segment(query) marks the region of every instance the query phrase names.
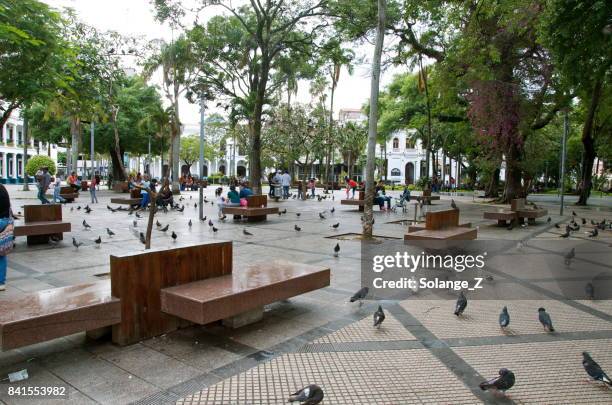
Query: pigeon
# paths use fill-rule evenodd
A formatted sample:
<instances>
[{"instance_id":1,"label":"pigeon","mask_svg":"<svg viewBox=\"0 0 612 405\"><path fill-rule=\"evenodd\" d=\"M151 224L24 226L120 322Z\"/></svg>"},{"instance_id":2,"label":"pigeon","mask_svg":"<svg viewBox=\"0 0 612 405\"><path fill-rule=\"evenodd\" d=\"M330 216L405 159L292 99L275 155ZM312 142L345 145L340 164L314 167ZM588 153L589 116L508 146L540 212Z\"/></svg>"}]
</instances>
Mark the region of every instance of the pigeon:
<instances>
[{"instance_id":1,"label":"pigeon","mask_svg":"<svg viewBox=\"0 0 612 405\"><path fill-rule=\"evenodd\" d=\"M208 226L211 227L213 227L213 222L211 218L208 222Z\"/></svg>"},{"instance_id":2,"label":"pigeon","mask_svg":"<svg viewBox=\"0 0 612 405\"><path fill-rule=\"evenodd\" d=\"M576 212L574 211L572 211L572 214L574 217L577 216Z\"/></svg>"},{"instance_id":3,"label":"pigeon","mask_svg":"<svg viewBox=\"0 0 612 405\"><path fill-rule=\"evenodd\" d=\"M551 221L551 217L548 217L547 219L547 223L550 223Z\"/></svg>"},{"instance_id":4,"label":"pigeon","mask_svg":"<svg viewBox=\"0 0 612 405\"><path fill-rule=\"evenodd\" d=\"M504 306L499 316L499 323L501 328L505 328L509 325L510 321L510 317L506 306Z\"/></svg>"},{"instance_id":5,"label":"pigeon","mask_svg":"<svg viewBox=\"0 0 612 405\"><path fill-rule=\"evenodd\" d=\"M185 206L180 207L182 208L177 208L176 211L181 212L183 212L185 207Z\"/></svg>"},{"instance_id":6,"label":"pigeon","mask_svg":"<svg viewBox=\"0 0 612 405\"><path fill-rule=\"evenodd\" d=\"M173 230L171 236L174 242L176 242L176 240L178 236Z\"/></svg>"},{"instance_id":7,"label":"pigeon","mask_svg":"<svg viewBox=\"0 0 612 405\"><path fill-rule=\"evenodd\" d=\"M108 205L107 204L107 208L109 211L113 211L113 208Z\"/></svg>"},{"instance_id":8,"label":"pigeon","mask_svg":"<svg viewBox=\"0 0 612 405\"><path fill-rule=\"evenodd\" d=\"M585 292L588 299L593 300L594 300L595 295L594 286L591 282L588 282L585 286Z\"/></svg>"},{"instance_id":9,"label":"pigeon","mask_svg":"<svg viewBox=\"0 0 612 405\"><path fill-rule=\"evenodd\" d=\"M287 209L283 209L285 210L281 211L282 214L286 214L287 213Z\"/></svg>"},{"instance_id":10,"label":"pigeon","mask_svg":"<svg viewBox=\"0 0 612 405\"><path fill-rule=\"evenodd\" d=\"M572 258L573 259L575 256L575 248L572 248L571 250L564 255L565 260L565 264L568 265L570 264Z\"/></svg>"},{"instance_id":11,"label":"pigeon","mask_svg":"<svg viewBox=\"0 0 612 405\"><path fill-rule=\"evenodd\" d=\"M560 225L557 223L556 222L554 226L556 227L554 228L560 229Z\"/></svg>"},{"instance_id":12,"label":"pigeon","mask_svg":"<svg viewBox=\"0 0 612 405\"><path fill-rule=\"evenodd\" d=\"M197 202L195 202L194 205L194 209L198 208L197 207Z\"/></svg>"},{"instance_id":13,"label":"pigeon","mask_svg":"<svg viewBox=\"0 0 612 405\"><path fill-rule=\"evenodd\" d=\"M295 225L294 226L295 231L299 231L297 232L301 231L301 229L297 224Z\"/></svg>"},{"instance_id":14,"label":"pigeon","mask_svg":"<svg viewBox=\"0 0 612 405\"><path fill-rule=\"evenodd\" d=\"M384 312L380 304L376 312L374 313L373 317L374 323L373 321L373 326L379 328L386 317Z\"/></svg>"},{"instance_id":15,"label":"pigeon","mask_svg":"<svg viewBox=\"0 0 612 405\"><path fill-rule=\"evenodd\" d=\"M540 322L543 326L546 331L550 332L554 332L555 330L552 324L552 321L550 316L546 311L544 308L540 307L538 310L538 317Z\"/></svg>"},{"instance_id":16,"label":"pigeon","mask_svg":"<svg viewBox=\"0 0 612 405\"><path fill-rule=\"evenodd\" d=\"M515 222L516 221L512 220L507 227L507 230L511 231L512 229L513 231L515 224Z\"/></svg>"},{"instance_id":17,"label":"pigeon","mask_svg":"<svg viewBox=\"0 0 612 405\"><path fill-rule=\"evenodd\" d=\"M200 220L202 221L206 221L207 220L207 216L205 216Z\"/></svg>"},{"instance_id":18,"label":"pigeon","mask_svg":"<svg viewBox=\"0 0 612 405\"><path fill-rule=\"evenodd\" d=\"M92 227L85 221L87 220L83 220L82 224L84 228L88 230L89 229Z\"/></svg>"},{"instance_id":19,"label":"pigeon","mask_svg":"<svg viewBox=\"0 0 612 405\"><path fill-rule=\"evenodd\" d=\"M451 199L451 207L456 210L458 210L458 208L454 200L455 199Z\"/></svg>"},{"instance_id":20,"label":"pigeon","mask_svg":"<svg viewBox=\"0 0 612 405\"><path fill-rule=\"evenodd\" d=\"M81 210L81 206L77 206L77 210Z\"/></svg>"},{"instance_id":21,"label":"pigeon","mask_svg":"<svg viewBox=\"0 0 612 405\"><path fill-rule=\"evenodd\" d=\"M191 218L188 223L188 227L191 228L193 224Z\"/></svg>"},{"instance_id":22,"label":"pigeon","mask_svg":"<svg viewBox=\"0 0 612 405\"><path fill-rule=\"evenodd\" d=\"M243 229L243 234L247 236L253 236L253 234L246 229Z\"/></svg>"},{"instance_id":23,"label":"pigeon","mask_svg":"<svg viewBox=\"0 0 612 405\"><path fill-rule=\"evenodd\" d=\"M72 243L74 247L78 249L79 247L83 245L83 242L77 242L75 238L73 236L72 241Z\"/></svg>"},{"instance_id":24,"label":"pigeon","mask_svg":"<svg viewBox=\"0 0 612 405\"><path fill-rule=\"evenodd\" d=\"M459 316L464 312L468 302L467 299L464 294L462 290L456 302L456 306L455 308L454 315Z\"/></svg>"},{"instance_id":25,"label":"pigeon","mask_svg":"<svg viewBox=\"0 0 612 405\"><path fill-rule=\"evenodd\" d=\"M367 287L363 287L355 293L350 299L350 303L357 301L359 301L360 305L362 304L362 300L366 297L369 292L369 288Z\"/></svg>"},{"instance_id":26,"label":"pigeon","mask_svg":"<svg viewBox=\"0 0 612 405\"><path fill-rule=\"evenodd\" d=\"M72 213L74 211L74 207L71 207L70 210Z\"/></svg>"},{"instance_id":27,"label":"pigeon","mask_svg":"<svg viewBox=\"0 0 612 405\"><path fill-rule=\"evenodd\" d=\"M327 218L323 215L324 214L319 212L318 214L320 219L324 219L323 220Z\"/></svg>"},{"instance_id":28,"label":"pigeon","mask_svg":"<svg viewBox=\"0 0 612 405\"><path fill-rule=\"evenodd\" d=\"M311 384L306 387L296 392L290 396L288 402L299 402L305 405L314 405L318 404L323 400L324 396L323 390L319 386L314 384Z\"/></svg>"},{"instance_id":29,"label":"pigeon","mask_svg":"<svg viewBox=\"0 0 612 405\"><path fill-rule=\"evenodd\" d=\"M334 257L338 257L338 256L340 249L339 243L337 243L334 248Z\"/></svg>"},{"instance_id":30,"label":"pigeon","mask_svg":"<svg viewBox=\"0 0 612 405\"><path fill-rule=\"evenodd\" d=\"M135 216L138 218L142 218L142 216L138 213L136 212Z\"/></svg>"},{"instance_id":31,"label":"pigeon","mask_svg":"<svg viewBox=\"0 0 612 405\"><path fill-rule=\"evenodd\" d=\"M333 228L336 229L339 227L340 223L339 222L330 226Z\"/></svg>"},{"instance_id":32,"label":"pigeon","mask_svg":"<svg viewBox=\"0 0 612 405\"><path fill-rule=\"evenodd\" d=\"M582 220L582 225L586 225L587 223L586 219L584 218L580 219Z\"/></svg>"},{"instance_id":33,"label":"pigeon","mask_svg":"<svg viewBox=\"0 0 612 405\"><path fill-rule=\"evenodd\" d=\"M588 237L597 237L598 235L598 230L597 228L593 228L593 229L588 235Z\"/></svg>"},{"instance_id":34,"label":"pigeon","mask_svg":"<svg viewBox=\"0 0 612 405\"><path fill-rule=\"evenodd\" d=\"M570 235L569 229L568 231L567 229L565 233L560 235L559 237L564 238L568 238Z\"/></svg>"},{"instance_id":35,"label":"pigeon","mask_svg":"<svg viewBox=\"0 0 612 405\"><path fill-rule=\"evenodd\" d=\"M332 207L330 211L331 214L332 212L332 215L335 211L335 207Z\"/></svg>"},{"instance_id":36,"label":"pigeon","mask_svg":"<svg viewBox=\"0 0 612 405\"><path fill-rule=\"evenodd\" d=\"M301 213L297 212L296 215L298 217L300 217Z\"/></svg>"},{"instance_id":37,"label":"pigeon","mask_svg":"<svg viewBox=\"0 0 612 405\"><path fill-rule=\"evenodd\" d=\"M94 240L95 244L99 247L102 241L101 236L98 236L98 238Z\"/></svg>"},{"instance_id":38,"label":"pigeon","mask_svg":"<svg viewBox=\"0 0 612 405\"><path fill-rule=\"evenodd\" d=\"M107 233L109 237L111 237L115 235L115 233L111 230L109 229L111 228L106 228Z\"/></svg>"},{"instance_id":39,"label":"pigeon","mask_svg":"<svg viewBox=\"0 0 612 405\"><path fill-rule=\"evenodd\" d=\"M136 227L137 227L138 223L137 224L137 220L134 220L133 222L133 226Z\"/></svg>"},{"instance_id":40,"label":"pigeon","mask_svg":"<svg viewBox=\"0 0 612 405\"><path fill-rule=\"evenodd\" d=\"M166 232L169 228L169 224L168 224L164 227L159 229L159 231Z\"/></svg>"},{"instance_id":41,"label":"pigeon","mask_svg":"<svg viewBox=\"0 0 612 405\"><path fill-rule=\"evenodd\" d=\"M504 392L513 387L515 383L515 377L513 372L505 368L499 369L499 376L492 379L484 382L479 385L480 389L484 391L491 389L498 391Z\"/></svg>"},{"instance_id":42,"label":"pigeon","mask_svg":"<svg viewBox=\"0 0 612 405\"><path fill-rule=\"evenodd\" d=\"M227 217L228 216L224 215L220 218L221 221L225 221Z\"/></svg>"},{"instance_id":43,"label":"pigeon","mask_svg":"<svg viewBox=\"0 0 612 405\"><path fill-rule=\"evenodd\" d=\"M215 234L218 230L219 229L213 226L212 229L212 230Z\"/></svg>"},{"instance_id":44,"label":"pigeon","mask_svg":"<svg viewBox=\"0 0 612 405\"><path fill-rule=\"evenodd\" d=\"M594 360L592 358L588 352L583 352L583 359L582 363L584 368L588 375L596 381L600 381L612 387L612 381L608 375L604 372L598 363Z\"/></svg>"},{"instance_id":45,"label":"pigeon","mask_svg":"<svg viewBox=\"0 0 612 405\"><path fill-rule=\"evenodd\" d=\"M282 216L282 212L279 211L278 214L279 217Z\"/></svg>"}]
</instances>

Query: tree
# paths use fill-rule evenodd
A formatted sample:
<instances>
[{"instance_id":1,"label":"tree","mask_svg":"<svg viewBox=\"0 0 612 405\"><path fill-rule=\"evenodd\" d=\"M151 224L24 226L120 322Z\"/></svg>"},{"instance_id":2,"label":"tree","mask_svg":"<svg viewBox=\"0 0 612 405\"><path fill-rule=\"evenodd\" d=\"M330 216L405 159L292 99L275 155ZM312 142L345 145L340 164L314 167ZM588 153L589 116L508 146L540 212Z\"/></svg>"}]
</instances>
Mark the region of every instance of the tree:
<instances>
[{"instance_id":1,"label":"tree","mask_svg":"<svg viewBox=\"0 0 612 405\"><path fill-rule=\"evenodd\" d=\"M230 15L213 17L205 24L198 23L186 33L193 46L199 71L199 88L208 90L222 98L227 98L238 114L246 120L249 131L249 153L250 181L256 194L261 192L260 182L261 174L261 136L263 123L264 107L271 102L271 96L290 78L299 78L312 74L313 69L307 69L307 62L314 52L312 45L326 22L319 22L314 19L322 14L325 0L306 3L275 0L263 2L252 0L245 6L235 8L223 2L202 0L203 6L217 5ZM158 0L156 6L161 20L181 15L180 6L177 2Z\"/></svg>"},{"instance_id":2,"label":"tree","mask_svg":"<svg viewBox=\"0 0 612 405\"><path fill-rule=\"evenodd\" d=\"M14 110L23 106L28 106L35 102L49 96L59 87L67 89L69 85L62 68L69 55L66 49L64 41L61 36L63 22L60 14L37 0L26 0L14 1L0 0L0 69L0 129L4 125Z\"/></svg>"},{"instance_id":3,"label":"tree","mask_svg":"<svg viewBox=\"0 0 612 405\"><path fill-rule=\"evenodd\" d=\"M373 225L373 202L375 189L374 176L375 154L375 149L377 138L378 106L379 85L382 53L386 23L386 0L378 0L378 22L377 27L374 53L372 63L371 90L370 103L368 139L366 171L366 186L365 205L363 227L363 235L366 237L372 237Z\"/></svg>"},{"instance_id":4,"label":"tree","mask_svg":"<svg viewBox=\"0 0 612 405\"><path fill-rule=\"evenodd\" d=\"M609 86L612 62L612 29L610 23L610 8L608 2L601 0L574 1L570 0L550 0L542 19L543 40L549 46L554 58L556 67L569 87L575 90L582 103L586 106L581 137L584 149L581 178L579 184L579 196L578 205L586 205L592 186L593 165L596 155L596 122L600 113L605 113L599 120L609 120L609 108L600 109L605 89Z\"/></svg>"}]
</instances>

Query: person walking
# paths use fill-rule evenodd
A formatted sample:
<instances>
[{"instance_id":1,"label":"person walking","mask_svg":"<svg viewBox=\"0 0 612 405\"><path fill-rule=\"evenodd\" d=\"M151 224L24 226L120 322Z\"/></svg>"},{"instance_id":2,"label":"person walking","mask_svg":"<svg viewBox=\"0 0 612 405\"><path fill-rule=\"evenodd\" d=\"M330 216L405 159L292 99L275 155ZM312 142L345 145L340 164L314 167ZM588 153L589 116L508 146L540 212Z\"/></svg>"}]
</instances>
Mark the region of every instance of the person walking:
<instances>
[{"instance_id":1,"label":"person walking","mask_svg":"<svg viewBox=\"0 0 612 405\"><path fill-rule=\"evenodd\" d=\"M288 172L286 169L281 177L281 185L283 189L283 199L288 199L289 197L289 191L291 184L291 176Z\"/></svg>"},{"instance_id":2,"label":"person walking","mask_svg":"<svg viewBox=\"0 0 612 405\"><path fill-rule=\"evenodd\" d=\"M66 200L60 195L61 187L61 177L60 175L56 175L53 184L54 185L53 192L53 203L66 203Z\"/></svg>"},{"instance_id":3,"label":"person walking","mask_svg":"<svg viewBox=\"0 0 612 405\"><path fill-rule=\"evenodd\" d=\"M0 183L0 291L4 291L6 287L7 257L8 254L12 249L14 243L13 226L13 216L11 208L9 195L5 187Z\"/></svg>"},{"instance_id":4,"label":"person walking","mask_svg":"<svg viewBox=\"0 0 612 405\"><path fill-rule=\"evenodd\" d=\"M316 182L314 178L310 178L308 185L311 192L311 198L313 199L315 198L316 186Z\"/></svg>"},{"instance_id":5,"label":"person walking","mask_svg":"<svg viewBox=\"0 0 612 405\"><path fill-rule=\"evenodd\" d=\"M48 167L41 167L42 173L37 176L38 198L42 204L50 204L50 202L46 199L45 194L48 189L51 182L51 177L48 171Z\"/></svg>"},{"instance_id":6,"label":"person walking","mask_svg":"<svg viewBox=\"0 0 612 405\"><path fill-rule=\"evenodd\" d=\"M96 188L98 185L98 177L96 172L91 178L90 187L89 189L90 193L92 205L94 203L98 203L98 200L96 194Z\"/></svg>"}]
</instances>

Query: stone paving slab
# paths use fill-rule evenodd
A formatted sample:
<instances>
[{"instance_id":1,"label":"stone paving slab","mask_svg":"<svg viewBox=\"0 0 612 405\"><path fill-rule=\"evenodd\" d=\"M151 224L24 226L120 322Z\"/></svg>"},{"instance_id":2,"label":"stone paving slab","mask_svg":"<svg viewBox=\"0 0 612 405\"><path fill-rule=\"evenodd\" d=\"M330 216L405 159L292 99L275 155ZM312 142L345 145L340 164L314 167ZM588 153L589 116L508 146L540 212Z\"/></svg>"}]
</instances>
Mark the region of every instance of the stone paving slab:
<instances>
[{"instance_id":1,"label":"stone paving slab","mask_svg":"<svg viewBox=\"0 0 612 405\"><path fill-rule=\"evenodd\" d=\"M582 365L582 351L588 351L603 369L612 370L612 339L602 339L600 340L582 340L575 342L568 341L515 344L453 348L455 352L463 358L482 375L491 378L497 375L500 368L504 367L514 371L516 378L516 385L508 392L515 403L530 404L610 404L612 391L600 384L589 381Z\"/></svg>"},{"instance_id":2,"label":"stone paving slab","mask_svg":"<svg viewBox=\"0 0 612 405\"><path fill-rule=\"evenodd\" d=\"M439 338L462 338L469 337L518 335L546 333L539 322L537 308L544 307L552 318L554 327L558 332L612 330L612 323L583 312L561 302L552 300L510 300L506 301L488 300L469 300L467 308L463 315L458 317L453 314L456 300L424 300L415 299L402 301L400 305L418 319L422 324ZM499 327L498 317L503 307L507 305L511 320L509 328L504 331Z\"/></svg>"},{"instance_id":3,"label":"stone paving slab","mask_svg":"<svg viewBox=\"0 0 612 405\"><path fill-rule=\"evenodd\" d=\"M373 342L394 341L413 340L417 339L392 315L386 312L386 318L382 325L378 328L373 328L373 316L367 316L361 320L353 323L330 334L316 340L312 343L335 343L358 342Z\"/></svg>"},{"instance_id":4,"label":"stone paving slab","mask_svg":"<svg viewBox=\"0 0 612 405\"><path fill-rule=\"evenodd\" d=\"M286 402L290 394L306 385L315 381L324 389L325 399L321 404L361 404L365 405L378 404L472 404L481 402L454 375L426 349L378 351L375 356L368 352L328 353L291 353L283 355L247 371L222 381L206 389L177 401L181 405L210 404L221 405L228 404L278 404ZM440 389L439 383L432 383L432 378L439 382L444 380L444 389Z\"/></svg>"}]
</instances>

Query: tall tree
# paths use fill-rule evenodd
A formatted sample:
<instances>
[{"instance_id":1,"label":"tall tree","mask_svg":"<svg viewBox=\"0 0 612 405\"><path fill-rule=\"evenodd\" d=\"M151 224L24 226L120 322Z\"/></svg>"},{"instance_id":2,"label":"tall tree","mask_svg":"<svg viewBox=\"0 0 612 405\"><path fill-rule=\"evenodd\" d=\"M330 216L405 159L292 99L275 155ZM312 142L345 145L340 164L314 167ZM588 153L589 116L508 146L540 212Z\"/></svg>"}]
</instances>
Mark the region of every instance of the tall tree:
<instances>
[{"instance_id":1,"label":"tall tree","mask_svg":"<svg viewBox=\"0 0 612 405\"><path fill-rule=\"evenodd\" d=\"M368 138L366 173L366 186L365 205L363 227L363 235L366 237L372 237L373 225L373 202L375 190L374 174L375 162L375 149L377 138L378 106L378 102L380 78L381 62L386 23L386 0L378 0L378 22L376 32L375 47L372 62L372 69L370 99L369 123Z\"/></svg>"}]
</instances>

